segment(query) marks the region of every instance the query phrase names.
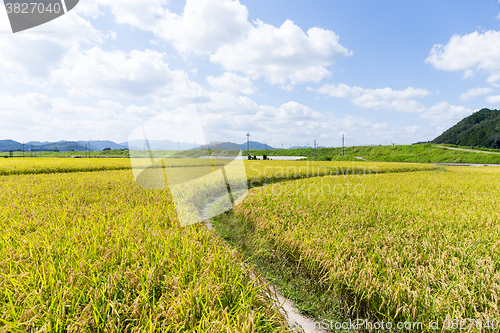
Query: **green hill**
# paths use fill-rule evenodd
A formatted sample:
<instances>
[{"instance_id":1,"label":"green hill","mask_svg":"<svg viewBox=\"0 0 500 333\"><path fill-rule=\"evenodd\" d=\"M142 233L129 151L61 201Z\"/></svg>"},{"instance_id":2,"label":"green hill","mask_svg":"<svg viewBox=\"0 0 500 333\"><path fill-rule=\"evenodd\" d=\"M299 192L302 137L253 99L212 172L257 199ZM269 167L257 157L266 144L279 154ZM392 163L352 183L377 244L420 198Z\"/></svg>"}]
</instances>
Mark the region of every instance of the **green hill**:
<instances>
[{"instance_id":1,"label":"green hill","mask_svg":"<svg viewBox=\"0 0 500 333\"><path fill-rule=\"evenodd\" d=\"M465 118L436 138L431 142L438 144L450 144L462 146L492 148L500 149L500 110L492 110L485 108Z\"/></svg>"},{"instance_id":2,"label":"green hill","mask_svg":"<svg viewBox=\"0 0 500 333\"><path fill-rule=\"evenodd\" d=\"M337 160L350 161L359 161L363 158L372 161L403 162L438 163L466 163L489 164L500 164L500 150L479 148L485 152L477 152L454 150L449 149L433 144L425 144L376 146L361 146L345 147L345 153L342 157L342 148L320 148L316 150L316 160L321 161L333 161ZM310 160L314 160L314 151L311 147L307 149L278 149L270 151L250 151L251 155L262 156L265 152L272 159L276 156L302 156ZM244 151L242 156L246 156L246 151ZM460 148L471 148L469 147L457 147Z\"/></svg>"}]
</instances>

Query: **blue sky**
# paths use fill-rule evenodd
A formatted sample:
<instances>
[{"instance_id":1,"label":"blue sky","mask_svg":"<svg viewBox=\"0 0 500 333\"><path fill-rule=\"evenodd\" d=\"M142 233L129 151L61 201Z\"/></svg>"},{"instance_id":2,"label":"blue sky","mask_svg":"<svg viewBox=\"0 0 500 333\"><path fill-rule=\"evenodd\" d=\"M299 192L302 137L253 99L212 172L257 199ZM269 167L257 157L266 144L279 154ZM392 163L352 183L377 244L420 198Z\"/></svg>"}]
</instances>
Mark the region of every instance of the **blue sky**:
<instances>
[{"instance_id":1,"label":"blue sky","mask_svg":"<svg viewBox=\"0 0 500 333\"><path fill-rule=\"evenodd\" d=\"M74 10L53 21L23 33L11 34L5 9L0 9L0 138L20 141L99 140L125 141L137 125L165 115L181 116L196 108L207 141L245 142L248 130L254 140L280 147L311 144L316 139L319 145L338 146L344 133L347 145L396 143L403 144L431 140L464 117L484 107L500 109L500 4L496 1L314 1L152 0L148 1L114 0L81 0Z\"/></svg>"}]
</instances>

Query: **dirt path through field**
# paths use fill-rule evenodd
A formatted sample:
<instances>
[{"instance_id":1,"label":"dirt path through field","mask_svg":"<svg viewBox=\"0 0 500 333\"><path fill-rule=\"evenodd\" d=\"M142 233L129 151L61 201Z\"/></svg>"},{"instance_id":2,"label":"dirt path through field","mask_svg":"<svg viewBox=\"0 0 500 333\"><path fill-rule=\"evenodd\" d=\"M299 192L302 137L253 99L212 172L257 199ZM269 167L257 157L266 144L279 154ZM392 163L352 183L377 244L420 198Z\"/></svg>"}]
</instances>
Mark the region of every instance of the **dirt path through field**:
<instances>
[{"instance_id":1,"label":"dirt path through field","mask_svg":"<svg viewBox=\"0 0 500 333\"><path fill-rule=\"evenodd\" d=\"M275 301L281 306L280 310L287 319L290 327L296 330L296 332L313 333L325 333L330 332L319 328L315 328L315 323L312 319L300 314L299 310L294 306L293 302L280 294L277 290L275 286L271 284L266 281L266 283L273 291L273 297ZM213 225L208 219L205 223L207 229L215 232Z\"/></svg>"},{"instance_id":2,"label":"dirt path through field","mask_svg":"<svg viewBox=\"0 0 500 333\"><path fill-rule=\"evenodd\" d=\"M493 152L477 150L468 149L460 148L451 147L443 146L436 146L438 147L453 150L463 151L470 152L480 153L493 154L500 154L499 152Z\"/></svg>"}]
</instances>

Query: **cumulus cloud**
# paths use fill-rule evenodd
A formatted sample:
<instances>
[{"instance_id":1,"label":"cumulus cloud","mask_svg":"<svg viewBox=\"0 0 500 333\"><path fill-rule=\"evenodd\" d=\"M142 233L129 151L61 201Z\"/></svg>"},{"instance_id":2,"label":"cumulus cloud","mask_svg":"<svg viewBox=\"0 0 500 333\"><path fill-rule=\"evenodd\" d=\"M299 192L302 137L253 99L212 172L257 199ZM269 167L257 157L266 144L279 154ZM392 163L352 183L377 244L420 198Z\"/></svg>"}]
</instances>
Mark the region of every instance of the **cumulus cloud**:
<instances>
[{"instance_id":1,"label":"cumulus cloud","mask_svg":"<svg viewBox=\"0 0 500 333\"><path fill-rule=\"evenodd\" d=\"M93 27L90 22L82 18L72 11L58 19L47 23L44 27L47 31L57 31L57 33L32 33L4 34L0 35L0 49L9 51L4 52L0 52L0 67L3 71L3 74L12 73L16 80L31 81L37 78L42 79L48 77L52 69L57 68L64 57L72 50L78 49L82 45L93 45L103 43L106 37L103 33Z\"/></svg>"},{"instance_id":2,"label":"cumulus cloud","mask_svg":"<svg viewBox=\"0 0 500 333\"><path fill-rule=\"evenodd\" d=\"M459 98L461 101L465 101L470 99L474 97L482 95L487 94L493 91L493 89L489 87L481 88L477 87L479 88L473 88L461 94Z\"/></svg>"},{"instance_id":3,"label":"cumulus cloud","mask_svg":"<svg viewBox=\"0 0 500 333\"><path fill-rule=\"evenodd\" d=\"M365 108L384 109L384 108L393 109L398 111L411 112L418 112L421 107L420 103L416 102L411 98L422 98L427 96L430 94L429 90L410 87L403 90L394 90L388 87L379 89L367 89L359 87L351 87L344 84L340 84L336 85L332 84L327 84L317 89L319 93L338 98L350 97L352 102L357 106ZM315 89L309 88L310 92Z\"/></svg>"},{"instance_id":4,"label":"cumulus cloud","mask_svg":"<svg viewBox=\"0 0 500 333\"><path fill-rule=\"evenodd\" d=\"M95 47L85 52L75 51L65 58L60 69L52 71L52 79L57 82L61 82L67 86L70 95L83 97L87 96L135 98L154 97L171 98L175 99L204 96L204 92L201 86L189 80L187 73L181 70L171 70L165 61L166 55L152 50L140 51L134 50L128 53L121 51L113 51L107 52Z\"/></svg>"},{"instance_id":5,"label":"cumulus cloud","mask_svg":"<svg viewBox=\"0 0 500 333\"><path fill-rule=\"evenodd\" d=\"M362 144L385 141L387 137L397 140L413 139L416 133L420 134L417 127L399 127L353 115L335 116L329 112L320 112L295 101L289 101L278 106L260 105L245 96L236 96L225 92L221 93L213 92L211 102L196 106L208 141L228 140L239 143L245 142L245 132L250 131L254 139L279 147L296 144L297 133L300 133L300 145L311 144L316 138L321 145L340 145L340 133L346 134L349 144ZM137 104L125 105L109 99L103 99L87 105L75 103L67 99L51 97L45 95L30 93L16 96L0 94L3 103L0 107L0 127L4 136L22 141L37 140L77 140L85 138L111 139L117 142L125 141L129 134L138 124L168 110ZM19 115L12 118L13 112Z\"/></svg>"},{"instance_id":6,"label":"cumulus cloud","mask_svg":"<svg viewBox=\"0 0 500 333\"><path fill-rule=\"evenodd\" d=\"M493 96L488 96L486 99L488 103L495 104L500 104L500 95L495 95Z\"/></svg>"},{"instance_id":7,"label":"cumulus cloud","mask_svg":"<svg viewBox=\"0 0 500 333\"><path fill-rule=\"evenodd\" d=\"M76 104L68 99L57 97L50 97L46 95L37 93L27 93L18 95L0 94L1 103L0 108L0 129L4 138L10 138L23 142L35 140L43 141L78 140L91 138L98 139L109 139L117 141L125 141L129 134L139 123L156 114L158 111L145 106L131 104L126 107L119 103L109 100L101 100L95 103L87 104Z\"/></svg>"},{"instance_id":8,"label":"cumulus cloud","mask_svg":"<svg viewBox=\"0 0 500 333\"><path fill-rule=\"evenodd\" d=\"M222 76L216 77L210 76L206 79L209 85L216 91L228 92L234 95L250 95L255 93L256 89L253 84L251 80L245 77L242 77L234 73L226 72Z\"/></svg>"},{"instance_id":9,"label":"cumulus cloud","mask_svg":"<svg viewBox=\"0 0 500 333\"><path fill-rule=\"evenodd\" d=\"M221 65L226 71L241 72L253 80L263 77L272 84L278 84L286 90L293 90L292 86L302 82L318 82L332 73L327 69L340 58L349 56L353 53L339 43L339 36L332 31L314 27L305 32L291 21L287 20L279 27L267 24L259 20L248 22L248 9L237 0L187 0L182 14L178 15L164 8L162 0L155 0L146 14L135 10L136 4L127 0L125 4L110 0L98 0L103 4L110 5L118 23L127 23L134 27L153 32L157 37L170 41L179 53L184 56L197 55L207 55L213 63Z\"/></svg>"},{"instance_id":10,"label":"cumulus cloud","mask_svg":"<svg viewBox=\"0 0 500 333\"><path fill-rule=\"evenodd\" d=\"M252 28L252 26L248 20L248 9L238 1L226 0L206 1L208 0L187 0L182 15L173 14L167 10L162 18L157 21L157 25L152 30L158 36L164 39L171 41L176 49L183 55L197 54L197 55L214 53L220 46L233 43L240 39L245 37Z\"/></svg>"},{"instance_id":11,"label":"cumulus cloud","mask_svg":"<svg viewBox=\"0 0 500 333\"><path fill-rule=\"evenodd\" d=\"M427 120L430 124L434 126L449 127L465 117L473 113L473 110L466 108L463 106L455 106L443 101L443 102L438 103L431 107L425 109L420 115L421 118Z\"/></svg>"},{"instance_id":12,"label":"cumulus cloud","mask_svg":"<svg viewBox=\"0 0 500 333\"><path fill-rule=\"evenodd\" d=\"M352 103L359 107L373 109L385 109L409 113L418 113L421 118L426 120L432 125L451 125L455 122L472 113L472 110L461 106L455 106L445 102L439 103L429 108L414 99L426 97L430 94L429 90L410 87L403 90L394 90L388 87L380 89L367 89L359 87L353 87L343 84L334 85L332 84L327 84L316 90L311 88L307 90L325 94L331 97L344 98L350 98Z\"/></svg>"},{"instance_id":13,"label":"cumulus cloud","mask_svg":"<svg viewBox=\"0 0 500 333\"><path fill-rule=\"evenodd\" d=\"M491 30L483 33L474 32L463 36L457 35L452 36L447 45L435 44L431 50L428 57L425 62L431 64L438 69L448 71L464 71L464 78L473 76L473 71L482 70L489 74L488 82L492 83L500 80L500 49L498 46L500 43L500 32Z\"/></svg>"},{"instance_id":14,"label":"cumulus cloud","mask_svg":"<svg viewBox=\"0 0 500 333\"><path fill-rule=\"evenodd\" d=\"M240 71L254 80L263 77L272 84L286 85L288 82L293 85L298 83L310 81L317 82L332 74L326 68L340 58L348 56L353 53L338 43L339 37L331 31L318 28L311 28L305 33L291 21L287 20L281 27L277 28L259 21L256 22L256 26L251 29L247 37L237 42L221 46L210 58L212 62L220 64L225 70Z\"/></svg>"},{"instance_id":15,"label":"cumulus cloud","mask_svg":"<svg viewBox=\"0 0 500 333\"><path fill-rule=\"evenodd\" d=\"M114 0L96 0L100 5L104 5L109 7L114 15L117 23L128 24L135 28L143 30L153 30L157 25L158 19L165 15L166 11L163 6L168 2L164 0L148 0L147 2L130 0L122 0L118 1Z\"/></svg>"},{"instance_id":16,"label":"cumulus cloud","mask_svg":"<svg viewBox=\"0 0 500 333\"><path fill-rule=\"evenodd\" d=\"M312 144L313 140L321 138L322 145L331 145L336 144L341 132L348 133L357 133L357 138L371 136L379 139L377 129L382 132L381 128L385 126L395 130L387 124L377 123L363 117L348 115L337 117L328 112L322 112L316 111L305 105L291 100L278 106L259 105L245 96L238 97L226 94L225 98L212 98L212 102L199 106L199 112L207 140L217 141L231 138L239 144L245 141L245 134L248 130L254 139L279 147L283 144L287 148L289 144L296 145L298 142L289 142L300 135L301 145Z\"/></svg>"},{"instance_id":17,"label":"cumulus cloud","mask_svg":"<svg viewBox=\"0 0 500 333\"><path fill-rule=\"evenodd\" d=\"M95 19L96 18L100 15L102 15L102 13L99 8L99 4L98 0L87 0L85 1L80 1L77 6L73 9L77 14Z\"/></svg>"}]
</instances>

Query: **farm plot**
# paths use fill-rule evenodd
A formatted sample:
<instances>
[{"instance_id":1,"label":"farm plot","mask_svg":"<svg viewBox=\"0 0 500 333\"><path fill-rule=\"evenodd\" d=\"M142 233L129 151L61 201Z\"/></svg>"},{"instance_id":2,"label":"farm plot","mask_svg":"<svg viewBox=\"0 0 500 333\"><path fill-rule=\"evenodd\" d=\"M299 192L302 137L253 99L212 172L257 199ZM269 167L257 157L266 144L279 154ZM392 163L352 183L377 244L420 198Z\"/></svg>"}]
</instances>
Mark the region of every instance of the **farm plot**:
<instances>
[{"instance_id":1,"label":"farm plot","mask_svg":"<svg viewBox=\"0 0 500 333\"><path fill-rule=\"evenodd\" d=\"M220 239L200 225L180 229L168 191L144 191L134 184L130 170L62 174L6 176L0 177L0 273L0 331L95 332L250 332L275 332L286 331L285 320L269 300L269 295L263 284L250 278L250 269L245 266L238 254L228 248Z\"/></svg>"},{"instance_id":2,"label":"farm plot","mask_svg":"<svg viewBox=\"0 0 500 333\"><path fill-rule=\"evenodd\" d=\"M314 178L276 184L252 189L244 202L235 208L236 215L249 232L250 244L262 258L284 257L302 268L315 282L324 284L336 294L343 309L352 316L395 322L410 320L427 323L433 320L447 321L451 326L453 319L470 319L465 323L470 330L479 330L478 325L484 330L493 330L493 320L500 320L500 213L498 209L500 202L500 169L492 167L468 168L454 167L447 172L431 171L358 176L354 175Z\"/></svg>"},{"instance_id":3,"label":"farm plot","mask_svg":"<svg viewBox=\"0 0 500 333\"><path fill-rule=\"evenodd\" d=\"M256 185L260 185L260 181L277 179L278 181L286 179L294 179L335 174L372 173L396 172L430 170L435 169L437 166L416 163L364 162L322 162L300 161L252 161L244 160L247 171L247 175L250 180L256 181ZM0 175L37 174L60 173L117 170L132 169L130 159L126 158L16 158L4 159L0 158ZM204 166L207 161L200 159L170 159L166 166L175 167L193 167L197 165ZM214 166L222 166L224 162L213 159Z\"/></svg>"},{"instance_id":4,"label":"farm plot","mask_svg":"<svg viewBox=\"0 0 500 333\"><path fill-rule=\"evenodd\" d=\"M131 167L129 159L123 158L7 158L9 159L0 158L0 175L38 174L59 173L94 171L119 170L130 169Z\"/></svg>"},{"instance_id":5,"label":"farm plot","mask_svg":"<svg viewBox=\"0 0 500 333\"><path fill-rule=\"evenodd\" d=\"M288 180L337 175L355 175L362 176L375 175L385 173L392 173L434 170L438 168L437 166L428 164L408 163L372 162L341 162L337 161L333 162L291 161L245 161L246 168L250 186L253 187Z\"/></svg>"},{"instance_id":6,"label":"farm plot","mask_svg":"<svg viewBox=\"0 0 500 333\"><path fill-rule=\"evenodd\" d=\"M67 331L74 332L97 331L121 332L148 331L189 332L248 332L278 332L287 330L285 321L269 298L269 292L262 283L251 278L255 276L236 252L229 249L223 241L199 225L181 228L170 196L167 191L141 189L134 183L132 173L129 163L126 159L40 159L10 159L0 160L0 225L0 331ZM248 180L263 183L332 174L357 174L422 170L436 168L426 165L381 163L377 164L320 162L314 165L310 162L245 161ZM179 159L176 166L187 162Z\"/></svg>"}]
</instances>

